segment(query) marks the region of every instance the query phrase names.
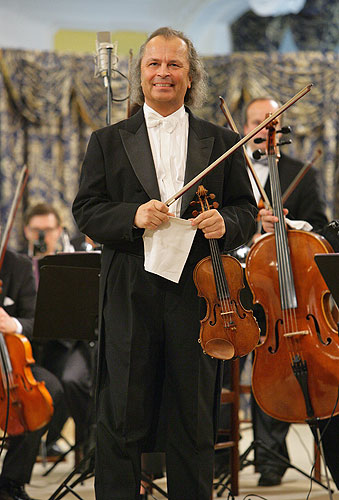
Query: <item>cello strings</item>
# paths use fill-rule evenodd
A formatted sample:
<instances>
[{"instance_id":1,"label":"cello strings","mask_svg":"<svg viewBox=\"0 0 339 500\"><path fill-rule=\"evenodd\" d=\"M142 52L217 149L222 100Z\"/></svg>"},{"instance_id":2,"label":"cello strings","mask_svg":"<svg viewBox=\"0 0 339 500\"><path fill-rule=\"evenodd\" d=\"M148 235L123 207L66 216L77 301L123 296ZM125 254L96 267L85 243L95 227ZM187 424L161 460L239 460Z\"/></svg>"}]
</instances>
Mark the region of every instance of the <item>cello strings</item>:
<instances>
[{"instance_id":1,"label":"cello strings","mask_svg":"<svg viewBox=\"0 0 339 500\"><path fill-rule=\"evenodd\" d=\"M274 226L276 237L276 247L278 266L279 285L281 296L281 305L284 324L282 329L287 333L291 333L295 331L297 326L295 309L296 301L293 277L289 255L289 249L282 204L281 191L276 160L275 155L269 155L269 160L270 176L272 180L272 195L275 214L279 220ZM294 350L296 342L294 337L287 337L287 344Z\"/></svg>"}]
</instances>

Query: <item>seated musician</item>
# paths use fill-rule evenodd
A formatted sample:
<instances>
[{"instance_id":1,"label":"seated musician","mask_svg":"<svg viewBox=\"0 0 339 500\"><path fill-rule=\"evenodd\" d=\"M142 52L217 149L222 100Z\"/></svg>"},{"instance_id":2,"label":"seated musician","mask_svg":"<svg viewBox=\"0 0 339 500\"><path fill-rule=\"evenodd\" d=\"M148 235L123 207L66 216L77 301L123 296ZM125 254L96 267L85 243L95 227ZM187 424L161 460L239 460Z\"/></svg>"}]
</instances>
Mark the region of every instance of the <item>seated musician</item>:
<instances>
[{"instance_id":1,"label":"seated musician","mask_svg":"<svg viewBox=\"0 0 339 500\"><path fill-rule=\"evenodd\" d=\"M288 224L292 228L319 232L328 222L325 213L326 208L322 197L316 170L311 168L287 200L284 206ZM270 448L288 459L288 453L286 443L286 438L290 423L279 421L264 413L254 401L253 410L254 431L255 439L260 440ZM256 452L257 468L261 475L259 481L258 486L272 486L280 484L281 479L287 468L285 464L267 453L263 448L259 447ZM261 97L250 102L246 108L244 132L248 133L264 120L267 113L273 113L280 106L275 100L269 97ZM339 462L335 456L337 447L332 445L338 440L339 419L335 417L328 428L324 436L324 445L326 460L335 482L339 486ZM278 163L278 168L282 194L287 189L304 164L282 153ZM254 167L269 198L271 198L271 190L268 176L269 172L266 155L260 161L254 161ZM259 212L264 232L273 232L273 223L278 220L268 211L263 209ZM264 146L255 143L253 139L260 137L266 140L267 131L264 129L248 142L247 146L251 153L259 148L264 150ZM254 310L262 332L265 332L265 320L260 306L255 306ZM259 202L259 193L250 174L253 189L257 202ZM321 420L320 427L325 426Z\"/></svg>"},{"instance_id":2,"label":"seated musician","mask_svg":"<svg viewBox=\"0 0 339 500\"><path fill-rule=\"evenodd\" d=\"M91 388L92 384L91 349L87 342L61 339L54 339L45 343L41 355L41 364L58 377L63 387L65 396L64 412L60 414L60 421L55 420L49 430L46 443L48 456L50 460L62 452L56 442L68 417L72 417L76 426L76 441L80 448L87 438L91 413L91 405L92 399ZM69 251L73 249L67 239L65 249L65 234L63 230L60 215L54 207L45 203L40 203L31 207L25 215L25 224L24 231L28 246L28 254L33 258L33 262L37 262L34 257L39 258L62 251ZM39 271L35 268L36 274Z\"/></svg>"},{"instance_id":3,"label":"seated musician","mask_svg":"<svg viewBox=\"0 0 339 500\"><path fill-rule=\"evenodd\" d=\"M2 292L0 296L0 332L6 334L19 333L27 337L32 334L33 328L35 301L36 294L34 278L30 259L7 249L0 274L2 282ZM49 425L35 431L8 437L8 449L3 462L0 480L0 500L34 500L25 492L25 485L30 482L33 468L39 449L41 438ZM53 374L40 366L32 365L32 371L34 378L38 381L44 381L53 401L54 411L53 418L58 419L60 404L63 398L63 390L61 384ZM1 406L1 411L6 411L5 406Z\"/></svg>"}]
</instances>

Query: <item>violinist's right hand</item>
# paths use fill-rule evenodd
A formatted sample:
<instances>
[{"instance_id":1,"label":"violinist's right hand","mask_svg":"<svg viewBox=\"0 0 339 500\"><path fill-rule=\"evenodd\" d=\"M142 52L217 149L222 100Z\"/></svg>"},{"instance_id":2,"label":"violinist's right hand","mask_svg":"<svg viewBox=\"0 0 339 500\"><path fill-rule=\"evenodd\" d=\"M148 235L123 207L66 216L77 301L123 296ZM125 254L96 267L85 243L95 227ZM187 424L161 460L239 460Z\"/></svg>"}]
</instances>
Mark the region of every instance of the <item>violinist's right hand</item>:
<instances>
[{"instance_id":1,"label":"violinist's right hand","mask_svg":"<svg viewBox=\"0 0 339 500\"><path fill-rule=\"evenodd\" d=\"M17 325L13 318L1 307L0 308L0 332L4 334L8 334L15 333L17 328Z\"/></svg>"},{"instance_id":2,"label":"violinist's right hand","mask_svg":"<svg viewBox=\"0 0 339 500\"><path fill-rule=\"evenodd\" d=\"M274 216L272 211L264 208L259 211L259 215L261 219L263 230L268 233L274 232L274 224L279 221L278 217ZM285 217L288 213L288 209L282 209Z\"/></svg>"},{"instance_id":3,"label":"violinist's right hand","mask_svg":"<svg viewBox=\"0 0 339 500\"><path fill-rule=\"evenodd\" d=\"M175 215L171 213L170 214L168 206L160 201L153 199L146 203L139 206L136 212L134 220L134 226L138 228L155 229L163 223L169 221L169 216Z\"/></svg>"}]
</instances>

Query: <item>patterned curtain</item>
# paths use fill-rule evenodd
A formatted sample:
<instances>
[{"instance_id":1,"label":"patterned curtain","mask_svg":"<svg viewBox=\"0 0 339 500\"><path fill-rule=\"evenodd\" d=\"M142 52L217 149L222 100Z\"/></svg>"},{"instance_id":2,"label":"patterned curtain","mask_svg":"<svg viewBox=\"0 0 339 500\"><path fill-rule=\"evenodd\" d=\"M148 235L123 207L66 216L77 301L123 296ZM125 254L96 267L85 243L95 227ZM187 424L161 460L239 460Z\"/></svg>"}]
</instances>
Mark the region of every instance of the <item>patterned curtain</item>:
<instances>
[{"instance_id":1,"label":"patterned curtain","mask_svg":"<svg viewBox=\"0 0 339 500\"><path fill-rule=\"evenodd\" d=\"M311 91L283 114L284 125L291 125L293 144L284 147L284 152L308 163L314 156L317 149L322 149L322 155L315 166L319 169L324 194L327 204L329 218L339 217L339 210L338 138L338 74L338 54L333 52L322 53L318 52L300 52L291 54L250 52L252 53L235 53L227 57L211 57L205 59L205 66L209 75L209 98L207 104L199 113L202 117L225 125L225 119L219 107L219 95L223 96L240 131L242 129L244 108L251 99L262 96L272 96L283 104L309 83L314 83Z\"/></svg>"},{"instance_id":2,"label":"patterned curtain","mask_svg":"<svg viewBox=\"0 0 339 500\"><path fill-rule=\"evenodd\" d=\"M94 62L91 56L63 55L47 52L37 52L14 50L2 50L0 54L0 211L2 226L6 223L21 168L25 163L29 169L29 181L15 221L10 243L13 248L21 248L23 244L23 228L22 213L30 206L38 202L46 201L52 204L60 211L64 224L72 234L76 229L71 213L71 205L78 187L80 167L91 131L106 125L106 90L101 79L94 79ZM304 52L285 55L275 53L235 53L226 57L206 57L204 63L209 75L209 95L206 105L196 112L205 119L224 125L225 119L219 107L219 94L224 98L240 130L243 108L250 99L263 95L270 95L285 102L311 81L314 85L310 93L284 113L284 123L293 128L293 144L285 147L285 152L308 162L319 147L323 153L318 163L330 218L339 217L339 180L337 164L338 53ZM113 81L113 93L116 98L124 98L128 91L126 79L118 75ZM112 108L112 123L126 118L126 102L114 102ZM119 69L125 76L128 71L128 60L120 60Z\"/></svg>"},{"instance_id":3,"label":"patterned curtain","mask_svg":"<svg viewBox=\"0 0 339 500\"><path fill-rule=\"evenodd\" d=\"M50 202L60 213L64 224L72 234L75 228L70 208L77 191L80 167L91 131L106 125L106 90L101 79L94 79L94 62L92 56L61 55L50 52L38 52L14 50L1 50L0 55L0 212L3 227L9 212L20 170L25 163L29 170L29 178L23 201L20 206L11 235L10 246L20 249L23 245L23 227L22 214L29 206L42 201ZM113 96L119 98L126 96L126 80L119 76L112 81ZM126 103L119 102L112 105L113 122L126 117ZM118 70L125 74L127 70L127 61L122 61Z\"/></svg>"}]
</instances>

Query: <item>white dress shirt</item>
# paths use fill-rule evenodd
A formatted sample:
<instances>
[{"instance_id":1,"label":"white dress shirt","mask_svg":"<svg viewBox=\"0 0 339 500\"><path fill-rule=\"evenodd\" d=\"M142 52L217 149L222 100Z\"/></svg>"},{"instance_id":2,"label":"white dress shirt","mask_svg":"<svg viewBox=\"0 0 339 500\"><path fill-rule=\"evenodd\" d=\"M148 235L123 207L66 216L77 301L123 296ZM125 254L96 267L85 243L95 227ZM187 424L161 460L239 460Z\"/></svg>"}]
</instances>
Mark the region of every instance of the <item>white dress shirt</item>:
<instances>
[{"instance_id":1,"label":"white dress shirt","mask_svg":"<svg viewBox=\"0 0 339 500\"><path fill-rule=\"evenodd\" d=\"M264 187L268 178L269 174L269 168L268 163L265 156L261 161L256 161L252 156L252 152L247 148L246 148L250 158L252 162L253 167L259 179L262 186ZM293 229L308 231L310 231L314 228L307 221L301 220L292 220L285 217L286 223ZM253 191L257 203L258 205L261 195L253 176L249 168L247 166Z\"/></svg>"},{"instance_id":2,"label":"white dress shirt","mask_svg":"<svg viewBox=\"0 0 339 500\"><path fill-rule=\"evenodd\" d=\"M165 202L181 189L184 184L184 180L186 164L189 125L188 114L185 110L184 105L174 113L165 117L156 112L145 103L143 109L152 152L161 197L161 201ZM170 206L170 211L178 217L180 216L181 198Z\"/></svg>"}]
</instances>

